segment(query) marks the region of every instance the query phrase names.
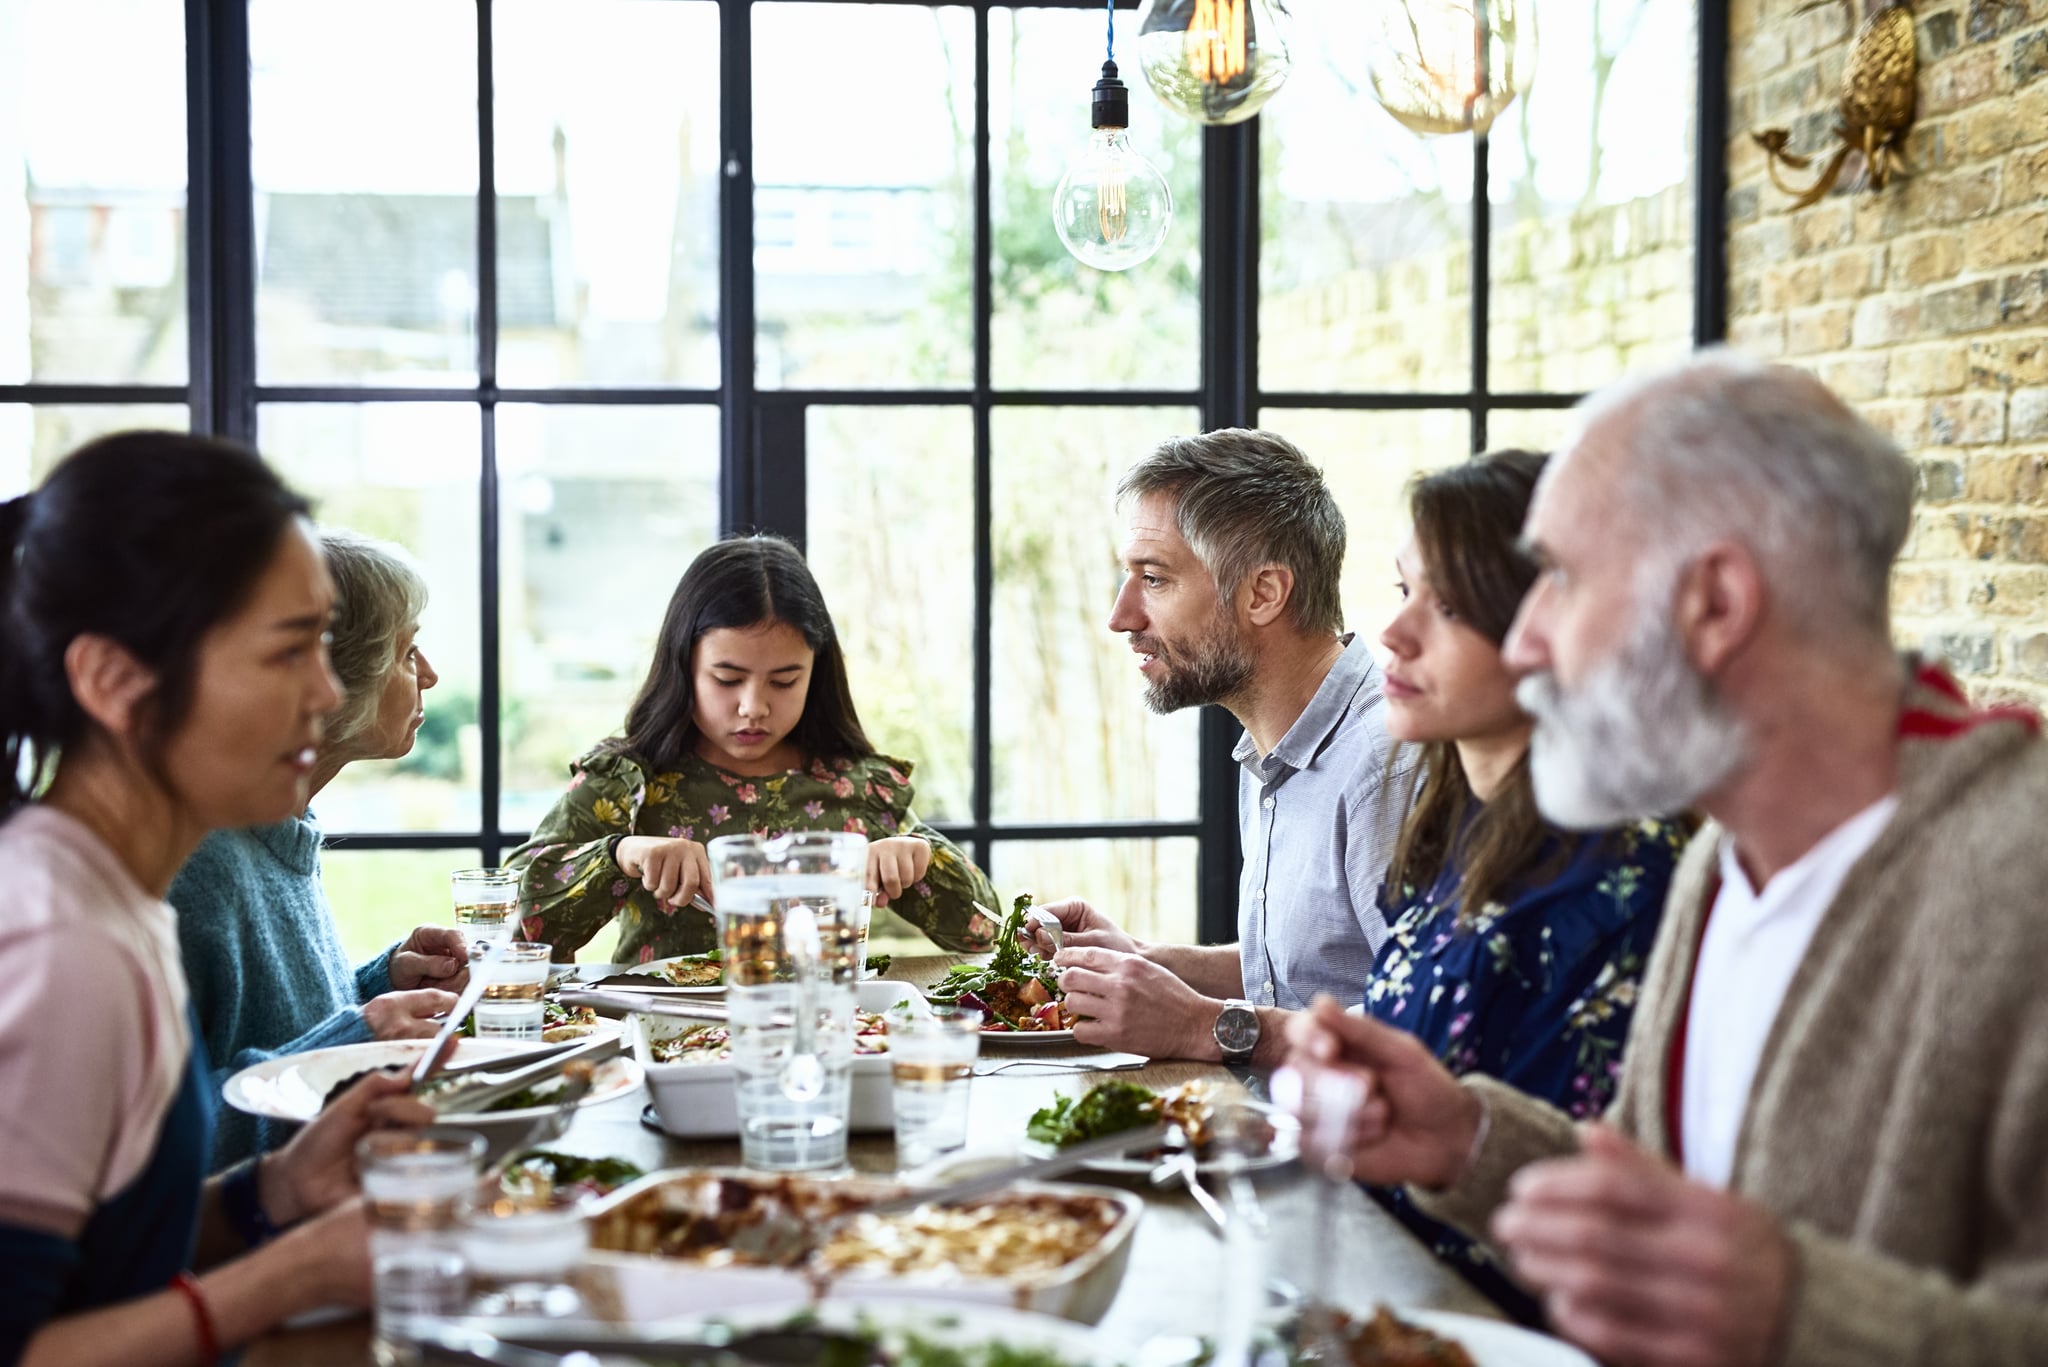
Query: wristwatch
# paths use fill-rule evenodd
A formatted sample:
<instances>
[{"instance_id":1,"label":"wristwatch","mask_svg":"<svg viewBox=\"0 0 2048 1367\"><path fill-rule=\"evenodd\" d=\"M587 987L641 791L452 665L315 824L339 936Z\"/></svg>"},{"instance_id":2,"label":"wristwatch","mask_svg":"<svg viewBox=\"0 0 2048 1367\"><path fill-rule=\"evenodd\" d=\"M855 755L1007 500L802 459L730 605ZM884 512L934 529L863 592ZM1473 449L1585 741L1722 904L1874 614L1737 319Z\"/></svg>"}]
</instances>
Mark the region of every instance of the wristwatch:
<instances>
[{"instance_id":1,"label":"wristwatch","mask_svg":"<svg viewBox=\"0 0 2048 1367\"><path fill-rule=\"evenodd\" d=\"M1226 1002L1213 1027L1213 1034L1225 1063L1239 1064L1249 1062L1253 1056L1260 1034L1259 1018L1251 1002L1243 999L1231 999Z\"/></svg>"}]
</instances>

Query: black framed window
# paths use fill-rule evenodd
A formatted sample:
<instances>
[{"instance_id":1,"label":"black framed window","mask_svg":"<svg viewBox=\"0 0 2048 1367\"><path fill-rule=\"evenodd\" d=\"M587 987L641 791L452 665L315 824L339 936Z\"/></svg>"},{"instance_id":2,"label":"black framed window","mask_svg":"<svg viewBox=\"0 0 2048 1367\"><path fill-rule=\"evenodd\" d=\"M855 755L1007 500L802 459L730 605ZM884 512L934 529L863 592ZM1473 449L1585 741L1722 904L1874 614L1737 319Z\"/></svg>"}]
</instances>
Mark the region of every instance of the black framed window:
<instances>
[{"instance_id":1,"label":"black framed window","mask_svg":"<svg viewBox=\"0 0 2048 1367\"><path fill-rule=\"evenodd\" d=\"M968 844L1004 890L1087 891L1145 933L1224 940L1235 930L1234 723L1219 713L1152 718L1103 620L1116 585L1114 475L1164 433L1261 421L1294 437L1331 473L1354 529L1345 590L1353 624L1376 633L1406 474L1494 444L1548 444L1586 387L1719 334L1725 1L1611 0L1545 10L1542 79L1484 140L1415 140L1370 102L1341 5L1304 12L1291 84L1254 124L1203 131L1134 94L1135 140L1169 175L1178 217L1163 253L1128 276L1091 273L1059 250L1047 208L1065 159L1081 146L1104 20L1095 4L808 0L365 0L343 21L287 0L187 0L182 19L149 0L20 0L0 40L0 172L24 171L0 197L0 294L28 300L0 321L0 491L31 484L57 455L101 430L183 424L257 443L338 522L404 542L426 563L435 591L422 641L442 676L417 751L400 765L354 765L315 804L331 835L328 889L347 930L366 944L437 910L447 867L502 857L561 790L567 761L620 722L681 567L720 532L761 527L804 543L846 636L861 711L883 747L917 761L920 812ZM49 119L69 83L117 71L124 96L100 120Z\"/></svg>"}]
</instances>

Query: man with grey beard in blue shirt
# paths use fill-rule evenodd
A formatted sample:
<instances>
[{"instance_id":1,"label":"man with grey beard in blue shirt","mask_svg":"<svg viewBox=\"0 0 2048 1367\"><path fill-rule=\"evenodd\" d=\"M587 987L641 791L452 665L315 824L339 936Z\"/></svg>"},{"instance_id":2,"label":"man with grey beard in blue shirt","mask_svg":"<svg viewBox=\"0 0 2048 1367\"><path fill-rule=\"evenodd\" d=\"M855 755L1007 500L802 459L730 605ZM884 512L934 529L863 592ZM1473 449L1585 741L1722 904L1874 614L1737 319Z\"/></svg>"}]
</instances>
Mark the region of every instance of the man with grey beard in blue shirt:
<instances>
[{"instance_id":1,"label":"man with grey beard in blue shirt","mask_svg":"<svg viewBox=\"0 0 2048 1367\"><path fill-rule=\"evenodd\" d=\"M1238 945L1204 946L1137 940L1084 900L1051 904L1063 941L1054 956L1081 1041L1149 1055L1270 1066L1284 1054L1282 1018L1322 993L1358 1001L1386 929L1376 897L1404 812L1405 777L1391 771L1378 668L1364 639L1343 633L1339 580L1345 548L1345 521L1321 474L1292 443L1272 432L1230 429L1166 441L1124 475L1117 494L1126 513L1125 578L1107 625L1128 636L1154 712L1214 703L1229 710L1246 731L1237 747L1241 852ZM1056 948L1043 927L1027 932L1042 953Z\"/></svg>"}]
</instances>

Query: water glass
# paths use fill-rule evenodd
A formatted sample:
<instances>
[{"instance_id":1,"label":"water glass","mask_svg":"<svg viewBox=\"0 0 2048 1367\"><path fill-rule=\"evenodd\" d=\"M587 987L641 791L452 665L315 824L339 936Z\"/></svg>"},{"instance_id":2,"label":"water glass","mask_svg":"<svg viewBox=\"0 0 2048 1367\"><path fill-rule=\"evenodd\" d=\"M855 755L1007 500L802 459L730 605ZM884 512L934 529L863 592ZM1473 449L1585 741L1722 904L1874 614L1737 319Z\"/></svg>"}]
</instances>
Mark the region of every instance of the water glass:
<instances>
[{"instance_id":1,"label":"water glass","mask_svg":"<svg viewBox=\"0 0 2048 1367\"><path fill-rule=\"evenodd\" d=\"M556 1317L576 1314L584 1304L569 1280L589 1249L589 1225L577 1198L565 1196L542 1202L521 1202L504 1196L476 1208L469 1215L463 1244L474 1291L471 1309L476 1314L533 1317Z\"/></svg>"},{"instance_id":2,"label":"water glass","mask_svg":"<svg viewBox=\"0 0 2048 1367\"><path fill-rule=\"evenodd\" d=\"M899 1168L915 1168L966 1144L971 1081L978 1054L983 1013L970 1007L934 1003L928 1013L901 1006L887 1013L889 1054L892 1078L892 1099Z\"/></svg>"},{"instance_id":3,"label":"water glass","mask_svg":"<svg viewBox=\"0 0 2048 1367\"><path fill-rule=\"evenodd\" d=\"M480 941L502 936L516 921L520 876L517 870L502 868L472 868L454 871L451 875L455 922Z\"/></svg>"},{"instance_id":4,"label":"water glass","mask_svg":"<svg viewBox=\"0 0 2048 1367\"><path fill-rule=\"evenodd\" d=\"M545 1011L544 993L550 969L551 945L518 941L485 941L472 945L470 952L471 973L484 975L486 986L474 1009L475 1035L478 1039L538 1040L542 1037Z\"/></svg>"},{"instance_id":5,"label":"water glass","mask_svg":"<svg viewBox=\"0 0 2048 1367\"><path fill-rule=\"evenodd\" d=\"M486 1147L485 1138L469 1131L433 1128L413 1131L378 1131L363 1137L355 1148L367 1209L373 1278L373 1352L381 1367L394 1367L417 1359L412 1347L425 1323L464 1314L467 1297L467 1270L461 1237L462 1223L472 1201L479 1164Z\"/></svg>"},{"instance_id":6,"label":"water glass","mask_svg":"<svg viewBox=\"0 0 2048 1367\"><path fill-rule=\"evenodd\" d=\"M753 835L720 837L708 846L725 969L742 1157L746 1166L778 1172L844 1167L849 1116L857 958L849 959L843 928L858 924L863 905L867 839L848 832L801 832L771 838Z\"/></svg>"}]
</instances>

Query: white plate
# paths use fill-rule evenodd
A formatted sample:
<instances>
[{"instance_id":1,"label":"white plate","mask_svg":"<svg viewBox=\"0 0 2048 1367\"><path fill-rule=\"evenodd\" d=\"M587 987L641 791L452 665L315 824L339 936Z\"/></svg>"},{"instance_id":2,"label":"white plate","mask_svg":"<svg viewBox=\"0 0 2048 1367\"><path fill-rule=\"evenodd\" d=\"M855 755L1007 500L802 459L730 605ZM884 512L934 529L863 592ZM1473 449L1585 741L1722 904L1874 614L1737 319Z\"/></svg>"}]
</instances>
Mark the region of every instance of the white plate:
<instances>
[{"instance_id":1,"label":"white plate","mask_svg":"<svg viewBox=\"0 0 2048 1367\"><path fill-rule=\"evenodd\" d=\"M1451 1312L1397 1308L1396 1315L1461 1343L1478 1367L1598 1367L1593 1358L1564 1342L1502 1321Z\"/></svg>"},{"instance_id":2,"label":"white plate","mask_svg":"<svg viewBox=\"0 0 2048 1367\"><path fill-rule=\"evenodd\" d=\"M328 1092L340 1081L369 1069L414 1064L430 1042L412 1040L368 1043L315 1050L268 1060L240 1071L227 1081L223 1098L235 1108L264 1118L304 1123L317 1115ZM586 1106L609 1100L639 1088L643 1079L641 1066L631 1058L612 1058L598 1065L591 1090L581 1104ZM462 1064L532 1052L532 1041L460 1040L450 1062ZM516 1110L440 1117L442 1123L472 1127L535 1121L555 1108L543 1106Z\"/></svg>"},{"instance_id":3,"label":"white plate","mask_svg":"<svg viewBox=\"0 0 2048 1367\"><path fill-rule=\"evenodd\" d=\"M1265 1103L1250 1101L1245 1104L1262 1113L1274 1129L1274 1136L1265 1154L1243 1160L1243 1170L1261 1171L1279 1167L1295 1160L1299 1155L1299 1122L1291 1115ZM1098 1172L1139 1175L1149 1174L1162 1161L1157 1157L1123 1156L1092 1161L1083 1166ZM1232 1162L1214 1159L1197 1159L1197 1173L1209 1174L1232 1170ZM1050 1146L1035 1146L1049 1154L1054 1151Z\"/></svg>"},{"instance_id":4,"label":"white plate","mask_svg":"<svg viewBox=\"0 0 2048 1367\"><path fill-rule=\"evenodd\" d=\"M826 1300L804 1310L828 1329L870 1329L882 1335L886 1355L894 1357L906 1333L948 1348L1006 1348L1011 1354L1032 1348L1055 1356L1070 1367L1106 1367L1130 1358L1112 1338L1086 1326L1049 1315L998 1306L893 1298L886 1300ZM699 1318L688 1325L668 1324L663 1329L699 1330L710 1324L724 1324L736 1330L771 1328L787 1322L793 1314L787 1306L750 1308ZM969 1360L987 1361L986 1353Z\"/></svg>"},{"instance_id":5,"label":"white plate","mask_svg":"<svg viewBox=\"0 0 2048 1367\"><path fill-rule=\"evenodd\" d=\"M1018 1044L1032 1046L1075 1043L1074 1029L1069 1028L1060 1030L1034 1031L990 1031L985 1029L979 1033L983 1044Z\"/></svg>"},{"instance_id":6,"label":"white plate","mask_svg":"<svg viewBox=\"0 0 2048 1367\"><path fill-rule=\"evenodd\" d=\"M663 965L701 957L693 954L631 963L562 965L550 978L550 989L571 981L581 984L593 984L607 977L629 976L646 978L645 986L610 984L604 990L655 990L666 996L722 996L727 989L723 983L708 986L680 987L671 984L659 974ZM562 970L569 970L567 975L558 977Z\"/></svg>"}]
</instances>

